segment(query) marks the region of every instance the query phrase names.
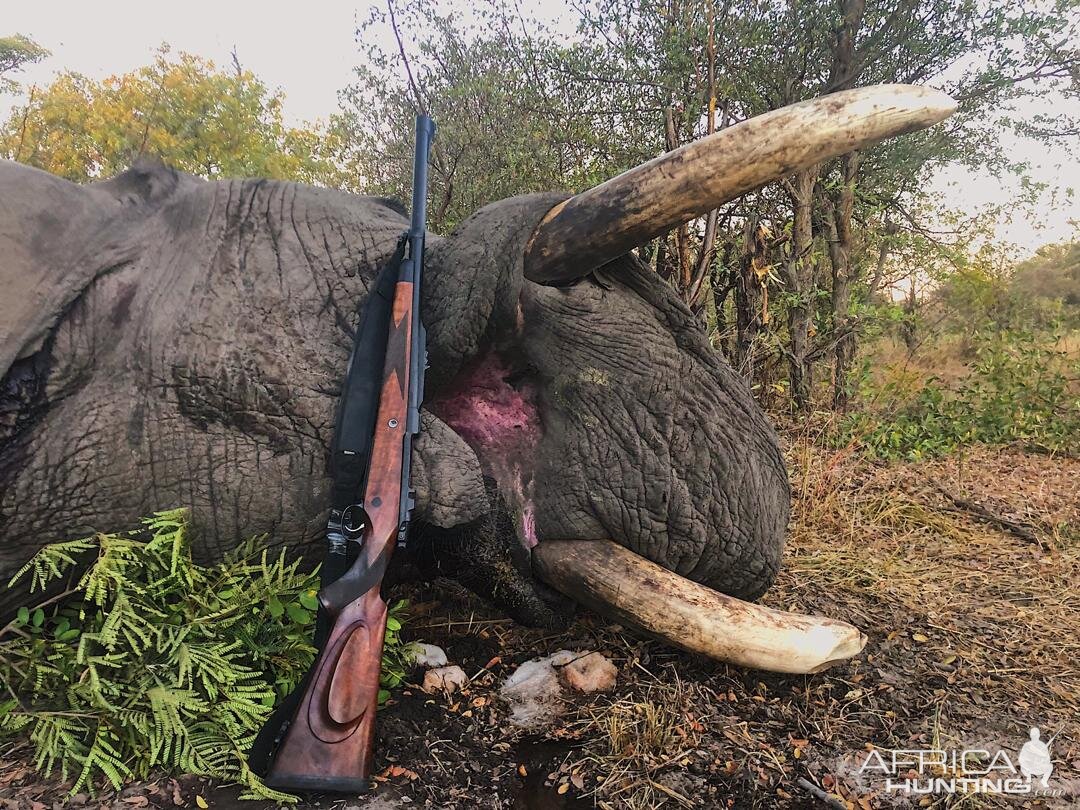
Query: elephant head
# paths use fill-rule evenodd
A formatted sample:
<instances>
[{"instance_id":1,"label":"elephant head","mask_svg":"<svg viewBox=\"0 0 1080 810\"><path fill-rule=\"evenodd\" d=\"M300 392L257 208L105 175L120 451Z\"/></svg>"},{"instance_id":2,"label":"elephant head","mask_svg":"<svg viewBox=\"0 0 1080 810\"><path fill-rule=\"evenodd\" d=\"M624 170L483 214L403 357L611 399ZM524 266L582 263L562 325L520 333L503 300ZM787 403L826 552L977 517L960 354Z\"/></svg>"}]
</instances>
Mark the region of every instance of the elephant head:
<instances>
[{"instance_id":1,"label":"elephant head","mask_svg":"<svg viewBox=\"0 0 1080 810\"><path fill-rule=\"evenodd\" d=\"M723 362L690 310L630 252L651 238L791 171L945 118L955 105L939 92L892 85L848 91L762 115L657 158L580 195L539 194L502 200L478 211L447 237L430 236L422 308L431 356L422 433L414 447L415 525L409 540L417 561L456 576L524 621L555 621L550 591L538 581L695 650L752 665L803 672L858 652L863 636L843 623L794 617L744 603L768 589L778 569L789 510L789 487L777 437L743 381ZM201 551L209 556L245 535L267 532L298 547L320 537L327 509L326 456L357 307L407 221L394 202L262 179L205 182L158 165L140 165L114 179L81 187L10 162L0 166L0 273L5 289L0 316L0 574L6 574L42 544L92 528L119 527L156 508L190 506Z\"/></svg>"}]
</instances>

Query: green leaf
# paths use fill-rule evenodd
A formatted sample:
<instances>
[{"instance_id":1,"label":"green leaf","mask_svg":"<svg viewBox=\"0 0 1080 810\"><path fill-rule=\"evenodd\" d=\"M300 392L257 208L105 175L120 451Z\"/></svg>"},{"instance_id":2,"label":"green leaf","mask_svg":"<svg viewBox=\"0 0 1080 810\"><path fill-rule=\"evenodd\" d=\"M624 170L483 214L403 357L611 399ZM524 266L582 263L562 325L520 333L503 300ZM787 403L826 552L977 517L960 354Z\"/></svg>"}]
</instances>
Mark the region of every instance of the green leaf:
<instances>
[{"instance_id":1,"label":"green leaf","mask_svg":"<svg viewBox=\"0 0 1080 810\"><path fill-rule=\"evenodd\" d=\"M302 593L299 598L300 604L309 610L314 611L318 609L319 605L317 597L317 592L314 590L309 590Z\"/></svg>"},{"instance_id":2,"label":"green leaf","mask_svg":"<svg viewBox=\"0 0 1080 810\"><path fill-rule=\"evenodd\" d=\"M18 609L16 616L17 621L20 625L24 625L29 622L30 612L27 607L23 606Z\"/></svg>"},{"instance_id":3,"label":"green leaf","mask_svg":"<svg viewBox=\"0 0 1080 810\"><path fill-rule=\"evenodd\" d=\"M386 627L387 631L391 632L395 632L400 631L402 627L402 623L396 618L392 616L387 617Z\"/></svg>"},{"instance_id":4,"label":"green leaf","mask_svg":"<svg viewBox=\"0 0 1080 810\"><path fill-rule=\"evenodd\" d=\"M55 580L78 551L88 564L71 599L56 608L30 605L18 612L34 636L5 640L5 656L0 656L0 678L35 684L36 693L49 696L49 711L13 711L7 703L0 707L4 731L22 731L34 749L31 757L41 771L66 773L77 790L96 783L122 784L135 774L158 768L243 783L250 794L281 802L288 798L268 789L229 753L257 732L276 700L296 687L314 659L309 631L292 619L310 624L311 612L292 603L287 621L267 621L267 606L276 601L279 617L287 613L280 597L312 590L316 580L279 552L276 560L268 559L265 545L248 540L214 567L199 567L190 556L183 513L174 512L145 521L146 535L108 534L43 547L27 567L27 578L41 584Z\"/></svg>"},{"instance_id":5,"label":"green leaf","mask_svg":"<svg viewBox=\"0 0 1080 810\"><path fill-rule=\"evenodd\" d=\"M284 607L280 601L276 596L271 596L268 601L268 608L270 613L273 618L280 618L284 612Z\"/></svg>"},{"instance_id":6,"label":"green leaf","mask_svg":"<svg viewBox=\"0 0 1080 810\"><path fill-rule=\"evenodd\" d=\"M289 616L294 622L302 625L306 625L310 623L312 619L312 614L301 606L295 603L289 603L286 608Z\"/></svg>"}]
</instances>

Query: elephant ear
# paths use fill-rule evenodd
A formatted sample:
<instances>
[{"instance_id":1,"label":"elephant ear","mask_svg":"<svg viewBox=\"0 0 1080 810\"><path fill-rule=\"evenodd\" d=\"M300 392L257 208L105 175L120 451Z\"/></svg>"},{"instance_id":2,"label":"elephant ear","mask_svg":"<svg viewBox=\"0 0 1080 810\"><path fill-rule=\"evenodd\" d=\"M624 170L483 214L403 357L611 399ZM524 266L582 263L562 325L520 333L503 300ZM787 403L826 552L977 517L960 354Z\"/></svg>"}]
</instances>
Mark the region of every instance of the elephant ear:
<instances>
[{"instance_id":1,"label":"elephant ear","mask_svg":"<svg viewBox=\"0 0 1080 810\"><path fill-rule=\"evenodd\" d=\"M130 225L145 216L152 205L172 193L183 177L159 164L140 164L109 181L82 186L41 170L9 161L0 161L0 332L0 378L4 377L14 362L39 350L51 331L77 299L96 278L131 261L138 254Z\"/></svg>"}]
</instances>

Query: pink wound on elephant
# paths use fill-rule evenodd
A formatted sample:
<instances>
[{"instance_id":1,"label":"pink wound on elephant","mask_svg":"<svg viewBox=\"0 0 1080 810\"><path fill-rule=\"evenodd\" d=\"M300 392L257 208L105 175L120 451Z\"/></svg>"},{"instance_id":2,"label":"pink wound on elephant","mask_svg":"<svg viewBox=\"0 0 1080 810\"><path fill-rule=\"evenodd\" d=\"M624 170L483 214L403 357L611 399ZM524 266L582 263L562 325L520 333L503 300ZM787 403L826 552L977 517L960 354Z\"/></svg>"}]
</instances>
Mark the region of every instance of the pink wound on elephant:
<instances>
[{"instance_id":1,"label":"pink wound on elephant","mask_svg":"<svg viewBox=\"0 0 1080 810\"><path fill-rule=\"evenodd\" d=\"M532 471L535 452L541 433L538 411L535 402L536 392L532 383L519 381L511 385L512 372L503 359L490 350L461 375L456 387L429 405L432 411L450 426L475 450L485 472L499 482L501 492L519 522L519 538L528 549L538 543L535 512L532 496Z\"/></svg>"},{"instance_id":2,"label":"pink wound on elephant","mask_svg":"<svg viewBox=\"0 0 1080 810\"><path fill-rule=\"evenodd\" d=\"M531 549L539 543L536 531L536 526L535 507L531 502L527 502L524 507L522 515L522 536L526 547Z\"/></svg>"},{"instance_id":3,"label":"pink wound on elephant","mask_svg":"<svg viewBox=\"0 0 1080 810\"><path fill-rule=\"evenodd\" d=\"M512 372L495 352L490 351L464 372L454 389L432 403L433 411L463 437L484 460L493 464L499 461L507 463L517 460L521 454L534 448L540 438L540 426L535 401L535 389L528 383L515 387L506 381Z\"/></svg>"}]
</instances>

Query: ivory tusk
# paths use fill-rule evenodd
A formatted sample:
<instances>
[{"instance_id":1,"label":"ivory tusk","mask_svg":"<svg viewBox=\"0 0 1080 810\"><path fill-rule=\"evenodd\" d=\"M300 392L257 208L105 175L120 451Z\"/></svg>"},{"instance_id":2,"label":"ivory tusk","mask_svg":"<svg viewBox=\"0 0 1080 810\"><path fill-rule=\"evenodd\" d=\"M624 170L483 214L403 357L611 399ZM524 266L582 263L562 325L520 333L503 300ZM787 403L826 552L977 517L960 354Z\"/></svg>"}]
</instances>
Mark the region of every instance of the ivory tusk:
<instances>
[{"instance_id":1,"label":"ivory tusk","mask_svg":"<svg viewBox=\"0 0 1080 810\"><path fill-rule=\"evenodd\" d=\"M911 85L880 85L838 92L765 113L675 149L573 197L552 209L536 228L527 247L524 266L526 278L542 283L558 283L576 279L679 225L789 173L863 147L880 140L928 127L945 119L956 110L956 103L942 91Z\"/></svg>"},{"instance_id":2,"label":"ivory tusk","mask_svg":"<svg viewBox=\"0 0 1080 810\"><path fill-rule=\"evenodd\" d=\"M868 640L856 627L838 620L780 611L727 596L674 573L609 540L545 540L532 550L533 569L544 582L599 613L625 623L683 649L745 667L785 673L810 673L820 671L860 653Z\"/></svg>"}]
</instances>

